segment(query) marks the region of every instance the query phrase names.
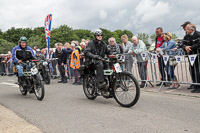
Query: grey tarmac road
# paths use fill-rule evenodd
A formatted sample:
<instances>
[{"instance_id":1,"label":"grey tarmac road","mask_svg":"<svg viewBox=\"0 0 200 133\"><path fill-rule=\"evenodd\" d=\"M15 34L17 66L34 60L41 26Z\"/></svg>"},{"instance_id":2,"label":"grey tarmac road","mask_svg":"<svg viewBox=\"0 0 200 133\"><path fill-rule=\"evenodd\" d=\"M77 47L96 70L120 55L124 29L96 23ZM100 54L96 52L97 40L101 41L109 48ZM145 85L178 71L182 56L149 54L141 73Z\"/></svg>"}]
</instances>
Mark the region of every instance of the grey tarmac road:
<instances>
[{"instance_id":1,"label":"grey tarmac road","mask_svg":"<svg viewBox=\"0 0 200 133\"><path fill-rule=\"evenodd\" d=\"M82 90L82 86L74 86L70 84L58 84L56 79L49 85L45 85L46 93L43 101L38 101L33 94L25 96L22 96L19 91L18 86L14 84L16 77L0 77L0 104L10 109L20 116L46 133L106 133L145 133L200 133L200 98L159 93L141 91L141 96L138 103L133 108L124 108L119 106L114 99L106 99L99 97L93 101L87 99Z\"/></svg>"}]
</instances>

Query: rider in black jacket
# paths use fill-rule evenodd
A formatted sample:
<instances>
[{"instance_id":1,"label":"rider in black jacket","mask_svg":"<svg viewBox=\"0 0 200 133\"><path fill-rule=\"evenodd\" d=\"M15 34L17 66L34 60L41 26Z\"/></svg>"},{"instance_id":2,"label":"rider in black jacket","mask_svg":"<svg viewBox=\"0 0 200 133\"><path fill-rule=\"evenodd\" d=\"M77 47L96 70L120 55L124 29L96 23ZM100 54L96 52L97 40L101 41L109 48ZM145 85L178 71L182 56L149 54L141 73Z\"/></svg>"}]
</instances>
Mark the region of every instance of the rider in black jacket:
<instances>
[{"instance_id":1,"label":"rider in black jacket","mask_svg":"<svg viewBox=\"0 0 200 133\"><path fill-rule=\"evenodd\" d=\"M104 55L109 55L110 53L110 52L107 47L107 43L106 45L102 40L102 31L99 29L95 31L94 35L95 39L88 43L88 44L84 53L86 57L86 58L93 59L94 61L95 67L97 72L97 76L98 88L104 88L106 84L104 80L104 74L103 67L104 69L104 64L101 60L97 60L100 58L104 58L106 56Z\"/></svg>"}]
</instances>

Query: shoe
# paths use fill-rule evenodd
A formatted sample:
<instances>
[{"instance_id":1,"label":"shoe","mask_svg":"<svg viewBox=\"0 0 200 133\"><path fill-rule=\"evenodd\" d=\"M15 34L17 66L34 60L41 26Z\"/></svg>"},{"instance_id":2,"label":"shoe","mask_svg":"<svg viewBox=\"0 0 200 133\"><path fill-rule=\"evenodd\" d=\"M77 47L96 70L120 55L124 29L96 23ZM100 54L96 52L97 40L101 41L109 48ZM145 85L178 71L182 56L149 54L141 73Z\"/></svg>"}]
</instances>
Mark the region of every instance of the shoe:
<instances>
[{"instance_id":1,"label":"shoe","mask_svg":"<svg viewBox=\"0 0 200 133\"><path fill-rule=\"evenodd\" d=\"M58 83L63 83L63 81L58 81Z\"/></svg>"},{"instance_id":2,"label":"shoe","mask_svg":"<svg viewBox=\"0 0 200 133\"><path fill-rule=\"evenodd\" d=\"M189 89L194 89L196 87L194 85L191 85L186 89L191 90Z\"/></svg>"},{"instance_id":3,"label":"shoe","mask_svg":"<svg viewBox=\"0 0 200 133\"><path fill-rule=\"evenodd\" d=\"M164 87L170 87L171 84L169 83L164 83L164 85L163 83Z\"/></svg>"},{"instance_id":4,"label":"shoe","mask_svg":"<svg viewBox=\"0 0 200 133\"><path fill-rule=\"evenodd\" d=\"M75 82L71 84L76 85L77 85L77 82Z\"/></svg>"},{"instance_id":5,"label":"shoe","mask_svg":"<svg viewBox=\"0 0 200 133\"><path fill-rule=\"evenodd\" d=\"M145 87L145 83L141 83L140 86L140 88L144 88Z\"/></svg>"},{"instance_id":6,"label":"shoe","mask_svg":"<svg viewBox=\"0 0 200 133\"><path fill-rule=\"evenodd\" d=\"M155 85L157 86L161 86L162 82L161 82L157 84Z\"/></svg>"},{"instance_id":7,"label":"shoe","mask_svg":"<svg viewBox=\"0 0 200 133\"><path fill-rule=\"evenodd\" d=\"M193 93L200 93L200 89L194 89L190 92Z\"/></svg>"},{"instance_id":8,"label":"shoe","mask_svg":"<svg viewBox=\"0 0 200 133\"><path fill-rule=\"evenodd\" d=\"M98 84L98 88L101 89L105 87L106 86L106 82L103 82Z\"/></svg>"},{"instance_id":9,"label":"shoe","mask_svg":"<svg viewBox=\"0 0 200 133\"><path fill-rule=\"evenodd\" d=\"M200 89L196 89L195 93L200 93Z\"/></svg>"},{"instance_id":10,"label":"shoe","mask_svg":"<svg viewBox=\"0 0 200 133\"><path fill-rule=\"evenodd\" d=\"M80 82L78 82L77 85L82 85L82 83Z\"/></svg>"},{"instance_id":11,"label":"shoe","mask_svg":"<svg viewBox=\"0 0 200 133\"><path fill-rule=\"evenodd\" d=\"M67 83L67 80L65 80L61 83Z\"/></svg>"},{"instance_id":12,"label":"shoe","mask_svg":"<svg viewBox=\"0 0 200 133\"><path fill-rule=\"evenodd\" d=\"M180 88L180 84L175 88L178 89Z\"/></svg>"},{"instance_id":13,"label":"shoe","mask_svg":"<svg viewBox=\"0 0 200 133\"><path fill-rule=\"evenodd\" d=\"M177 87L173 86L175 87L170 87L167 89L172 90L177 89Z\"/></svg>"}]
</instances>

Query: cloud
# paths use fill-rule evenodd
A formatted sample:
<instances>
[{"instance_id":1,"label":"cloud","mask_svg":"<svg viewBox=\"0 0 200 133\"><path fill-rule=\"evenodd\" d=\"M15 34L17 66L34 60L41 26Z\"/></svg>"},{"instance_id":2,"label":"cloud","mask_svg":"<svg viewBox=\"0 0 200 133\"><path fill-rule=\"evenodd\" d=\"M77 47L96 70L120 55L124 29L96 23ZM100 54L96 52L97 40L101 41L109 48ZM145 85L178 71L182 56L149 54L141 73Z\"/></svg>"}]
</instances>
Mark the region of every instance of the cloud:
<instances>
[{"instance_id":1,"label":"cloud","mask_svg":"<svg viewBox=\"0 0 200 133\"><path fill-rule=\"evenodd\" d=\"M180 26L184 21L190 21L199 26L200 24L199 14L200 14L199 6L200 2L199 0L189 0L191 1L183 0L141 0L103 0L99 1L89 0L50 0L36 0L32 1L28 0L0 0L0 14L1 18L0 25L0 29L4 31L12 27L20 28L44 26L44 19L47 14L51 13L53 14L52 23L52 28L56 28L61 25L65 24L75 29L79 28L82 29L87 29L91 30L99 28L105 28L113 31L117 29L124 29L131 30L135 34L142 33L140 32L147 33L150 35L154 33L155 29L159 26L163 27L164 31L168 31L173 33L177 32L178 36L183 36L184 34Z\"/></svg>"},{"instance_id":2,"label":"cloud","mask_svg":"<svg viewBox=\"0 0 200 133\"><path fill-rule=\"evenodd\" d=\"M153 20L158 19L162 17L164 17L168 14L170 13L170 8L168 3L166 2L161 2L163 1L156 2L152 0L142 0L139 4L135 9L136 16L139 18L140 18L140 23L147 23Z\"/></svg>"},{"instance_id":3,"label":"cloud","mask_svg":"<svg viewBox=\"0 0 200 133\"><path fill-rule=\"evenodd\" d=\"M99 14L99 16L101 20L105 20L107 17L107 12L106 12L103 10L101 10Z\"/></svg>"}]
</instances>

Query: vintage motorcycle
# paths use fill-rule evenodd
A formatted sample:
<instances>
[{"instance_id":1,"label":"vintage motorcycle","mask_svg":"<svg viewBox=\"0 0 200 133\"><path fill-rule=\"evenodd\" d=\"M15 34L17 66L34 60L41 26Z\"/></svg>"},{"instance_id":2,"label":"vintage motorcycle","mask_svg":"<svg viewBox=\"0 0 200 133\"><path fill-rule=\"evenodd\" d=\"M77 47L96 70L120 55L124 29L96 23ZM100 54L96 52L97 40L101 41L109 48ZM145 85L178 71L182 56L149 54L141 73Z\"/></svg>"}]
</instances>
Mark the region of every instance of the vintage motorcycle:
<instances>
[{"instance_id":1,"label":"vintage motorcycle","mask_svg":"<svg viewBox=\"0 0 200 133\"><path fill-rule=\"evenodd\" d=\"M39 72L35 62L37 62L37 60L29 60L31 61L23 62L21 63L25 66L23 71L25 79L26 85L24 86L20 84L19 84L19 88L21 92L22 95L27 95L27 92L32 93L34 93L37 99L41 101L42 100L43 100L45 94L45 90L44 85L42 81L42 77ZM20 83L20 81L18 77L18 82Z\"/></svg>"},{"instance_id":2,"label":"vintage motorcycle","mask_svg":"<svg viewBox=\"0 0 200 133\"><path fill-rule=\"evenodd\" d=\"M50 84L51 80L51 78L49 68L49 62L44 60L39 60L41 61L37 62L38 66L38 69L43 79L43 80L46 84Z\"/></svg>"},{"instance_id":3,"label":"vintage motorcycle","mask_svg":"<svg viewBox=\"0 0 200 133\"><path fill-rule=\"evenodd\" d=\"M121 67L120 65L124 63L124 56L119 54L120 55L110 55L109 58L105 59L104 58L100 58L98 59L108 64L108 69L104 69L104 79L106 83L106 87L103 89L99 89L97 84L96 77L97 79L96 71L94 67L94 63L89 64L91 65L86 65L81 68L81 74L83 77L83 89L85 94L88 99L93 100L98 96L102 96L105 98L114 98L117 102L120 105L124 107L131 107L136 104L139 99L140 95L140 88L138 82L134 76L130 73L126 71L122 71Z\"/></svg>"}]
</instances>

